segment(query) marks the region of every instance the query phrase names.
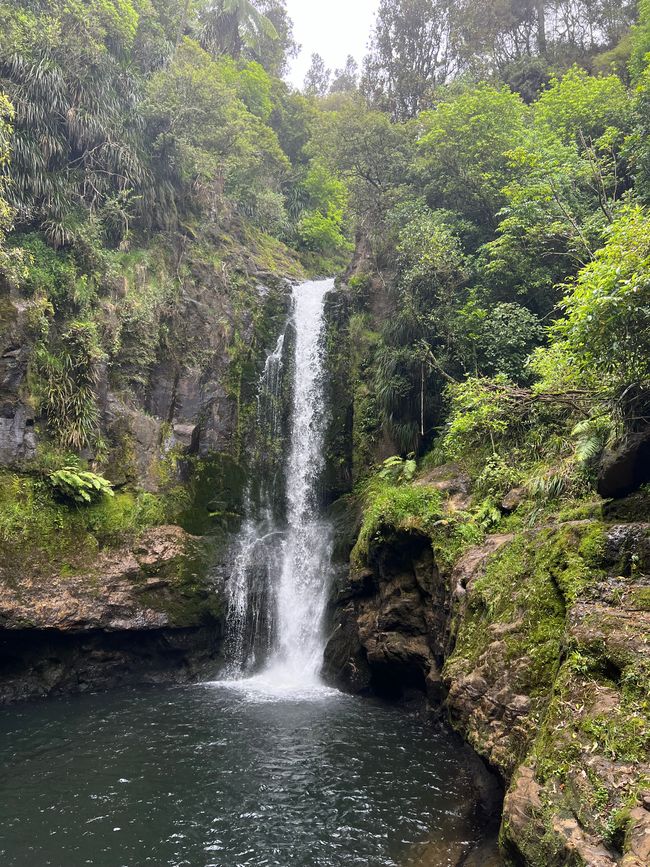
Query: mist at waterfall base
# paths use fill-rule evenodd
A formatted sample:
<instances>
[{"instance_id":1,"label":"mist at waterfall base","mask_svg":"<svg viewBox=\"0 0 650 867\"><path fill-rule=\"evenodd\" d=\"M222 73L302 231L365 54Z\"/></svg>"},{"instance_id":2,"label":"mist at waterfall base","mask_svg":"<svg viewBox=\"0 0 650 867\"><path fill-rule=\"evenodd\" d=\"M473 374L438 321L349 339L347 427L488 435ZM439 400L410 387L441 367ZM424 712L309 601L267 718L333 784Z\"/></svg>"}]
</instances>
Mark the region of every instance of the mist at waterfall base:
<instances>
[{"instance_id":1,"label":"mist at waterfall base","mask_svg":"<svg viewBox=\"0 0 650 867\"><path fill-rule=\"evenodd\" d=\"M332 280L295 287L290 321L268 359L260 382L257 433L264 459L253 471L246 517L235 551L229 597L226 675L218 682L193 687L91 695L0 710L0 863L5 867L321 867L439 867L453 864L482 835L471 816L475 794L466 754L447 732L429 728L417 717L374 701L348 697L322 685L319 676L323 647L323 619L331 569L331 534L317 497L324 453L324 305Z\"/></svg>"}]
</instances>

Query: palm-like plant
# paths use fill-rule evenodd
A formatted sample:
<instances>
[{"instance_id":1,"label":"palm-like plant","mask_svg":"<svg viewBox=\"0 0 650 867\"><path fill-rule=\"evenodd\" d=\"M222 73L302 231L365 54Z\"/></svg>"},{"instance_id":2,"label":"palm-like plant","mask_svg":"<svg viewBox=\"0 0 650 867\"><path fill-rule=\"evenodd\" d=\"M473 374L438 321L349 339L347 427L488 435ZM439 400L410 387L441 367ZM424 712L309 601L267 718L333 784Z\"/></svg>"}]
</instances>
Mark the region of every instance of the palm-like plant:
<instances>
[{"instance_id":1,"label":"palm-like plant","mask_svg":"<svg viewBox=\"0 0 650 867\"><path fill-rule=\"evenodd\" d=\"M95 443L99 428L99 411L97 401L97 387L99 380L99 365L104 356L100 347L95 327L91 322L76 321L72 323L61 337L56 353L49 352L43 345L36 352L36 366L40 406L46 417L49 430L59 444L67 448L80 450Z\"/></svg>"},{"instance_id":2,"label":"palm-like plant","mask_svg":"<svg viewBox=\"0 0 650 867\"><path fill-rule=\"evenodd\" d=\"M138 117L135 111L140 85L117 50L113 54L92 32L86 20L81 18L74 23L83 33L83 39L75 29L64 30L61 22L61 37L55 42L35 29L25 33L20 49L10 53L0 49L0 84L13 102L15 109L13 151L10 170L10 200L20 222L38 222L55 245L69 241L69 216L78 206L92 210L100 208L105 200L117 191L138 188L144 183L147 174L139 152Z\"/></svg>"},{"instance_id":3,"label":"palm-like plant","mask_svg":"<svg viewBox=\"0 0 650 867\"><path fill-rule=\"evenodd\" d=\"M263 39L278 39L278 34L272 22L264 15L259 10L251 0L211 0L203 13L202 43L205 48L215 54L227 54L235 58L240 57L245 47L255 47Z\"/></svg>"}]
</instances>

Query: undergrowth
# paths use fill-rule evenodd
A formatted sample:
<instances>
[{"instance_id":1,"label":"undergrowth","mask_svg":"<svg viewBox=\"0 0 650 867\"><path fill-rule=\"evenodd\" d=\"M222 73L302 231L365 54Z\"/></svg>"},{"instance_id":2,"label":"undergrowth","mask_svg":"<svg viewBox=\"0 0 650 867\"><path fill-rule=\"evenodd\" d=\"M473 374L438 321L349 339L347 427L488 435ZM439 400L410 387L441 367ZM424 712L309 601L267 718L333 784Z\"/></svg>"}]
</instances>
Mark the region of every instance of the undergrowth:
<instances>
[{"instance_id":1,"label":"undergrowth","mask_svg":"<svg viewBox=\"0 0 650 867\"><path fill-rule=\"evenodd\" d=\"M27 565L30 571L52 571L66 566L92 564L94 555L100 550L120 545L127 538L134 537L150 527L166 523L171 517L168 502L161 496L147 493L118 491L111 497L103 497L95 502L79 506L58 501L47 478L33 477L2 471L0 477L0 552L8 574L21 575Z\"/></svg>"},{"instance_id":2,"label":"undergrowth","mask_svg":"<svg viewBox=\"0 0 650 867\"><path fill-rule=\"evenodd\" d=\"M414 486L396 482L376 475L363 485L361 495L364 505L363 521L357 541L352 553L352 562L358 566L367 558L371 545L381 540L383 533L387 528L401 530L412 529L428 534L432 533L435 523L441 519L442 496L439 491L427 486Z\"/></svg>"}]
</instances>

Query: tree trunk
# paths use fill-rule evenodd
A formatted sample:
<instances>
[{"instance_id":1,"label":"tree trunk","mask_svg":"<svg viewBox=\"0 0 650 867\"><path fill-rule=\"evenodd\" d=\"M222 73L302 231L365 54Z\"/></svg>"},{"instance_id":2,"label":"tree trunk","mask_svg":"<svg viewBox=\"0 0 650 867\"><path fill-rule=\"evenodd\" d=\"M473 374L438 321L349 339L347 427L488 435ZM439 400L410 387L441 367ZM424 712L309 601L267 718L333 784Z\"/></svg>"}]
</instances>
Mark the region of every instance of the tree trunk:
<instances>
[{"instance_id":1,"label":"tree trunk","mask_svg":"<svg viewBox=\"0 0 650 867\"><path fill-rule=\"evenodd\" d=\"M535 0L537 19L538 30L537 33L537 45L540 56L545 57L547 50L546 23L545 0Z\"/></svg>"}]
</instances>

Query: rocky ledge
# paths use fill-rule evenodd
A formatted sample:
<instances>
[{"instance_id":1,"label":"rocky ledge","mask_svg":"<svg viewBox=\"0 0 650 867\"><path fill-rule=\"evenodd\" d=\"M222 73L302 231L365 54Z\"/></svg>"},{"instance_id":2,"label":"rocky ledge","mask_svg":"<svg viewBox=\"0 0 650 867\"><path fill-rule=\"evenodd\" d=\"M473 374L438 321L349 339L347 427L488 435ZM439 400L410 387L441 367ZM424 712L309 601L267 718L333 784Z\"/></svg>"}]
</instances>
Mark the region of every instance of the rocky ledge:
<instances>
[{"instance_id":1,"label":"rocky ledge","mask_svg":"<svg viewBox=\"0 0 650 867\"><path fill-rule=\"evenodd\" d=\"M648 702L650 671L650 525L641 523L616 524L585 520L491 536L444 569L435 538L412 529L382 527L364 562L339 581L332 607L332 629L324 669L329 680L355 693L374 692L396 699L415 691L422 693L502 779L506 792L500 835L501 850L508 863L533 867L641 867L650 863L650 718Z\"/></svg>"},{"instance_id":2,"label":"rocky ledge","mask_svg":"<svg viewBox=\"0 0 650 867\"><path fill-rule=\"evenodd\" d=\"M135 683L194 680L214 670L220 651L223 624L221 600L208 573L209 551L205 542L174 526L152 528L122 547L99 554L95 562L68 574L43 571L17 576L7 567L0 568L0 702Z\"/></svg>"}]
</instances>

